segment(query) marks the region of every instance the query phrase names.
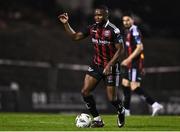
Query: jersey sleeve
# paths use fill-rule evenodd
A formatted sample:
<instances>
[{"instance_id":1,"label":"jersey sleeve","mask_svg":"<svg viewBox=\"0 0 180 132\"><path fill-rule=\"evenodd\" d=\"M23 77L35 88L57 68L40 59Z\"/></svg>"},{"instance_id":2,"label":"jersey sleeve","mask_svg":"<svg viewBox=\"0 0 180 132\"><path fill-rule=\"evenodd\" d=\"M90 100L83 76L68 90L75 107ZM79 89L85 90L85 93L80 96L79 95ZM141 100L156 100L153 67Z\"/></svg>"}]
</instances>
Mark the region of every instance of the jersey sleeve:
<instances>
[{"instance_id":1,"label":"jersey sleeve","mask_svg":"<svg viewBox=\"0 0 180 132\"><path fill-rule=\"evenodd\" d=\"M123 38L121 34L119 29L117 27L114 31L114 42L116 43L123 44Z\"/></svg>"},{"instance_id":2,"label":"jersey sleeve","mask_svg":"<svg viewBox=\"0 0 180 132\"><path fill-rule=\"evenodd\" d=\"M142 41L141 34L137 27L135 27L134 29L133 27L132 34L133 36L136 44L142 44Z\"/></svg>"}]
</instances>

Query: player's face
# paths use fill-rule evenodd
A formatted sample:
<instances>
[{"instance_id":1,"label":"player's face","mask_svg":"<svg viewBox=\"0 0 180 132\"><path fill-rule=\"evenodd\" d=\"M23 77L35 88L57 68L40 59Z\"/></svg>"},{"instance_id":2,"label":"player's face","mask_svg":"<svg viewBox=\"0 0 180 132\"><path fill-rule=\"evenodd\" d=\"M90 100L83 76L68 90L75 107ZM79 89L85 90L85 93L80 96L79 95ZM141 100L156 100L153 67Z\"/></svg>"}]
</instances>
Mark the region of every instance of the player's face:
<instances>
[{"instance_id":1,"label":"player's face","mask_svg":"<svg viewBox=\"0 0 180 132\"><path fill-rule=\"evenodd\" d=\"M95 22L99 24L100 23L101 23L105 20L105 16L103 10L99 9L96 9L94 13L94 18Z\"/></svg>"},{"instance_id":2,"label":"player's face","mask_svg":"<svg viewBox=\"0 0 180 132\"><path fill-rule=\"evenodd\" d=\"M133 19L131 17L127 16L123 16L123 24L125 28L130 28L133 24Z\"/></svg>"}]
</instances>

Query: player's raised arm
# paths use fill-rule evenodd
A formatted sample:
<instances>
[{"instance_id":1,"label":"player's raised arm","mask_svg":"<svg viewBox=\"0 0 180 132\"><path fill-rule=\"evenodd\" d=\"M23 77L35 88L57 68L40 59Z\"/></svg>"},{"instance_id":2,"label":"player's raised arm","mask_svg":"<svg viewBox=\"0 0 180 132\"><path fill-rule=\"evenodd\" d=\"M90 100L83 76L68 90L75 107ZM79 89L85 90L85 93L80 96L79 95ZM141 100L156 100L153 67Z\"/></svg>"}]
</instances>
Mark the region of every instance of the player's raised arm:
<instances>
[{"instance_id":1,"label":"player's raised arm","mask_svg":"<svg viewBox=\"0 0 180 132\"><path fill-rule=\"evenodd\" d=\"M85 36L82 32L78 32L74 31L72 27L70 25L68 21L69 21L69 17L67 13L62 13L64 14L60 14L58 17L60 21L61 21L64 26L66 32L71 36L73 40L80 40L84 38L85 38Z\"/></svg>"}]
</instances>

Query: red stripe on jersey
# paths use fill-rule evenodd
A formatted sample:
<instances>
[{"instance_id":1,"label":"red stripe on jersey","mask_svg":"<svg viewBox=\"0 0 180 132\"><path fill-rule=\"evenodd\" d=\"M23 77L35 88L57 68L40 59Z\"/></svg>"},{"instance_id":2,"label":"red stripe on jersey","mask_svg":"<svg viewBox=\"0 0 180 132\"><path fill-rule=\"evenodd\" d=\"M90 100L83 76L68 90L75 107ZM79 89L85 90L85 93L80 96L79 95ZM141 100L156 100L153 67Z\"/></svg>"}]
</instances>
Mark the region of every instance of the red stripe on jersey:
<instances>
[{"instance_id":1,"label":"red stripe on jersey","mask_svg":"<svg viewBox=\"0 0 180 132\"><path fill-rule=\"evenodd\" d=\"M95 46L95 51L96 55L95 56L96 60L95 63L99 65L101 64L101 59L99 55L100 51L98 43L96 43ZM98 39L100 38L99 31L101 30L97 29L97 31L95 35L95 39L99 40Z\"/></svg>"},{"instance_id":2,"label":"red stripe on jersey","mask_svg":"<svg viewBox=\"0 0 180 132\"><path fill-rule=\"evenodd\" d=\"M132 51L131 42L131 32L128 32L126 37L126 41L127 41L129 45L128 48L128 56L131 55ZM132 66L131 62L128 66L128 68L131 68Z\"/></svg>"},{"instance_id":3,"label":"red stripe on jersey","mask_svg":"<svg viewBox=\"0 0 180 132\"><path fill-rule=\"evenodd\" d=\"M96 64L100 65L102 61L101 60L100 55L99 57L100 50L98 44L95 44L94 48L95 46L95 55L94 60L95 64Z\"/></svg>"},{"instance_id":4,"label":"red stripe on jersey","mask_svg":"<svg viewBox=\"0 0 180 132\"><path fill-rule=\"evenodd\" d=\"M106 45L104 45L106 44L102 45L102 49L103 63L104 68L106 66L108 62L106 61L108 61L107 58ZM104 29L101 33L101 40L105 40L104 31Z\"/></svg>"}]
</instances>

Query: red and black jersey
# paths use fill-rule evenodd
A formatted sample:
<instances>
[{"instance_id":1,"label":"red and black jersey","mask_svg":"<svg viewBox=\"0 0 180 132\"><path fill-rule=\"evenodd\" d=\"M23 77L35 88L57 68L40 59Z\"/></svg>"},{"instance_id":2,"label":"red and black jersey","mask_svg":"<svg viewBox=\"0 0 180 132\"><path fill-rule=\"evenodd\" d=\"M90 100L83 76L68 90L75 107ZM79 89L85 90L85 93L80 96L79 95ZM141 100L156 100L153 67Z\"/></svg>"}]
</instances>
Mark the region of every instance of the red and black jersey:
<instances>
[{"instance_id":1,"label":"red and black jersey","mask_svg":"<svg viewBox=\"0 0 180 132\"><path fill-rule=\"evenodd\" d=\"M142 41L142 36L140 31L136 25L132 25L129 29L125 30L124 35L125 47L127 55L127 56L131 55L134 50L135 50L137 45L139 44L143 44ZM132 63L127 67L132 68L136 68L141 69L143 68L144 58L144 54L142 51L137 57L132 60Z\"/></svg>"},{"instance_id":2,"label":"red and black jersey","mask_svg":"<svg viewBox=\"0 0 180 132\"><path fill-rule=\"evenodd\" d=\"M123 42L122 36L120 34L120 30L113 24L109 21L107 21L105 25L101 26L97 25L99 24L94 24L90 26L85 30L83 32L84 35L92 37L91 38L94 49L93 63L100 66L105 67L107 64L111 59L113 57L117 50L115 47L115 44L122 44Z\"/></svg>"}]
</instances>

